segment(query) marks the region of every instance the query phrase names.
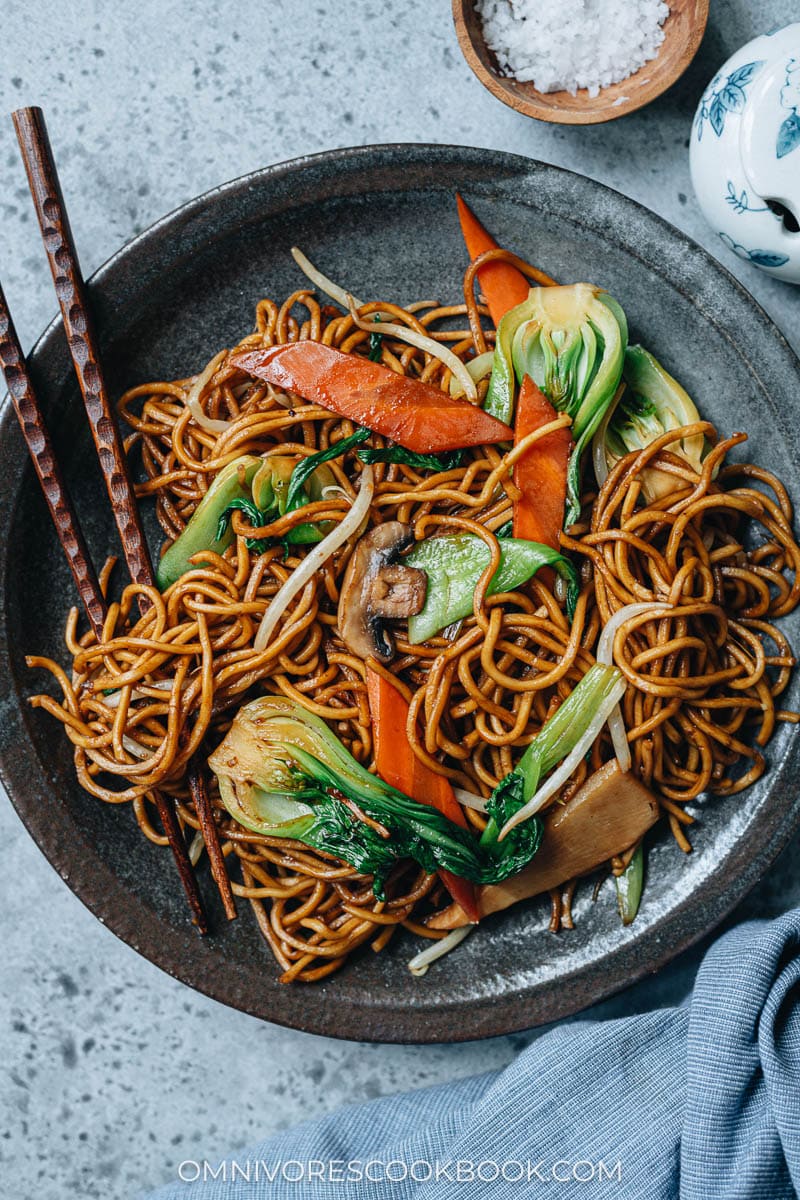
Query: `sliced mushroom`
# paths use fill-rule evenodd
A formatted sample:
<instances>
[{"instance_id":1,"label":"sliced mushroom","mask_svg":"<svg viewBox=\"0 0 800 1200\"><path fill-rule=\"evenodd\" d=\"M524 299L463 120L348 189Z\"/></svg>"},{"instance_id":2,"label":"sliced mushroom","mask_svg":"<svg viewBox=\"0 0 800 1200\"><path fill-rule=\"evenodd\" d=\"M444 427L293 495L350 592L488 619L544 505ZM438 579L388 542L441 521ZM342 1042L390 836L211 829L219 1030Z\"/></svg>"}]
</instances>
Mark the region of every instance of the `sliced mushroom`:
<instances>
[{"instance_id":1,"label":"sliced mushroom","mask_svg":"<svg viewBox=\"0 0 800 1200\"><path fill-rule=\"evenodd\" d=\"M413 532L410 526L397 521L390 521L375 527L358 541L348 564L340 593L337 622L339 635L351 651L364 659L372 655L383 663L390 662L394 654L394 642L386 627L386 622L409 617L420 612L425 602L427 579L425 572L403 564L397 557L413 543Z\"/></svg>"}]
</instances>

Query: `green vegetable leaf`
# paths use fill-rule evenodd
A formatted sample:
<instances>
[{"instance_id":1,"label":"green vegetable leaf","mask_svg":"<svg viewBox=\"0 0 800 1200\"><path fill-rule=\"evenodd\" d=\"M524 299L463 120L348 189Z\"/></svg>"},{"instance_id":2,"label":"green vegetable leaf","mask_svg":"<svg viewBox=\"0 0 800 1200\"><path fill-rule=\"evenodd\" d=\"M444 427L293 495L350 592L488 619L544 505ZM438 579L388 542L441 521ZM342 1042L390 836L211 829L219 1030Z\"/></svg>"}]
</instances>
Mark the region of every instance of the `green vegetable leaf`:
<instances>
[{"instance_id":1,"label":"green vegetable leaf","mask_svg":"<svg viewBox=\"0 0 800 1200\"><path fill-rule=\"evenodd\" d=\"M392 869L401 860L412 859L428 873L443 869L477 884L498 883L521 870L536 853L541 842L542 824L536 819L521 826L523 836L515 838L513 846L506 850L505 841L482 853L478 839L429 807L403 796L404 804L395 805L391 812L387 804L365 809L373 819L381 821L391 836L384 838L364 822L355 819L335 793L319 791L313 794L313 821L298 839L324 853L333 854L361 872L373 876L373 891L378 899L386 899L385 882Z\"/></svg>"},{"instance_id":2,"label":"green vegetable leaf","mask_svg":"<svg viewBox=\"0 0 800 1200\"><path fill-rule=\"evenodd\" d=\"M368 356L371 362L381 362L382 353L383 335L379 332L375 331L370 333L369 338L369 351ZM377 313L374 318L374 323L380 323L380 317Z\"/></svg>"},{"instance_id":3,"label":"green vegetable leaf","mask_svg":"<svg viewBox=\"0 0 800 1200\"><path fill-rule=\"evenodd\" d=\"M190 558L203 551L212 551L221 555L234 539L226 521L222 526L221 517L234 501L248 497L252 480L261 464L261 459L246 454L234 460L219 471L201 500L186 527L161 558L157 566L156 576L158 587L162 592L191 568Z\"/></svg>"},{"instance_id":4,"label":"green vegetable leaf","mask_svg":"<svg viewBox=\"0 0 800 1200\"><path fill-rule=\"evenodd\" d=\"M580 510L580 477L583 454L612 400L620 380L628 334L625 314L617 302L597 287L583 283L562 287L532 288L527 299L503 316L498 326L492 373L484 408L507 423L513 417L515 384L529 374L557 410L572 416L572 435L576 443L570 460L568 472L568 503L565 525L576 521Z\"/></svg>"},{"instance_id":5,"label":"green vegetable leaf","mask_svg":"<svg viewBox=\"0 0 800 1200\"><path fill-rule=\"evenodd\" d=\"M636 848L630 861L622 875L615 877L618 908L623 925L630 925L634 920L639 910L643 889L644 867L644 856L643 845L641 841Z\"/></svg>"},{"instance_id":6,"label":"green vegetable leaf","mask_svg":"<svg viewBox=\"0 0 800 1200\"><path fill-rule=\"evenodd\" d=\"M382 448L367 448L357 451L358 458L365 463L396 463L410 466L415 469L436 472L443 472L452 470L460 465L463 455L459 450L444 453L440 455L417 453L398 445L392 445Z\"/></svg>"},{"instance_id":7,"label":"green vegetable leaf","mask_svg":"<svg viewBox=\"0 0 800 1200\"><path fill-rule=\"evenodd\" d=\"M644 449L664 433L700 421L700 415L694 403L683 388L648 351L638 344L627 347L623 374L627 388L604 431L604 453L609 470L627 453ZM683 458L693 470L700 472L707 447L704 437L702 433L677 440L669 446L670 452ZM657 500L674 489L674 477L656 468L648 467L641 472L642 491L647 501Z\"/></svg>"},{"instance_id":8,"label":"green vegetable leaf","mask_svg":"<svg viewBox=\"0 0 800 1200\"><path fill-rule=\"evenodd\" d=\"M353 433L325 449L300 461L293 470L289 484L285 511L291 511L298 507L304 485L321 465L340 457L370 438L371 430L361 427ZM459 465L463 456L460 450L441 455L429 455L412 452L401 446L391 445L383 448L370 447L358 450L357 455L362 462L371 464L381 462L406 464L420 470L447 471Z\"/></svg>"},{"instance_id":9,"label":"green vegetable leaf","mask_svg":"<svg viewBox=\"0 0 800 1200\"><path fill-rule=\"evenodd\" d=\"M410 617L408 623L409 641L415 645L427 640L449 625L470 615L473 611L473 596L479 578L490 562L490 550L481 538L471 533L428 538L418 542L403 560L408 565L425 571L428 581L424 606L419 614ZM500 540L501 562L488 588L489 595L512 590L528 580L543 566L552 567L567 582L567 610L572 615L579 589L577 572L570 560L550 547L522 539L507 538Z\"/></svg>"},{"instance_id":10,"label":"green vegetable leaf","mask_svg":"<svg viewBox=\"0 0 800 1200\"><path fill-rule=\"evenodd\" d=\"M249 455L239 457L222 469L214 479L181 535L162 557L157 567L157 583L162 591L192 567L189 558L207 549L221 555L234 540L229 521L234 510L242 511L251 525L257 527L268 525L286 513L322 496L323 489L334 481L333 475L324 464L325 460L344 452L343 442L294 466L293 460L285 455L272 455L262 459ZM329 524L308 522L297 525L283 538L245 539L250 552L259 554L275 544L283 544L285 554L289 545L318 543L325 535ZM369 436L369 431L359 431L358 442ZM290 483L294 481L294 490L289 495Z\"/></svg>"},{"instance_id":11,"label":"green vegetable leaf","mask_svg":"<svg viewBox=\"0 0 800 1200\"><path fill-rule=\"evenodd\" d=\"M491 820L486 828L494 832L494 836L482 836L482 843L487 846L496 844L496 834L505 824L526 802L526 781L523 772L516 769L505 776L494 790L487 803L486 810ZM541 825L541 819L535 816L533 819Z\"/></svg>"},{"instance_id":12,"label":"green vegetable leaf","mask_svg":"<svg viewBox=\"0 0 800 1200\"><path fill-rule=\"evenodd\" d=\"M269 522L267 515L260 510L252 499L244 498L239 498L232 500L221 514L218 521L216 536L218 541L224 537L233 511L238 510L243 512L252 527L260 527Z\"/></svg>"},{"instance_id":13,"label":"green vegetable leaf","mask_svg":"<svg viewBox=\"0 0 800 1200\"><path fill-rule=\"evenodd\" d=\"M386 877L397 862L411 858L430 873L442 868L477 884L498 883L521 870L539 849L542 827L535 821L524 823L502 842L485 849L471 831L453 823L439 811L400 792L366 770L349 753L324 722L292 701L281 697L261 697L240 709L225 739L208 760L219 781L221 799L236 820L255 831L274 836L291 836L307 845L340 858L362 872L373 875L375 895L383 899ZM353 816L341 798L347 797L389 832L389 838Z\"/></svg>"},{"instance_id":14,"label":"green vegetable leaf","mask_svg":"<svg viewBox=\"0 0 800 1200\"><path fill-rule=\"evenodd\" d=\"M303 524L296 527L282 538L274 537L259 538L245 537L245 544L250 552L259 555L276 545L282 545L284 560L288 555L290 545L319 542L322 536L318 528L310 524ZM217 535L220 539L227 529L231 513L235 510L242 511L251 525L257 528L270 523L277 515L274 509L263 512L252 500L240 499L232 502L220 517Z\"/></svg>"},{"instance_id":15,"label":"green vegetable leaf","mask_svg":"<svg viewBox=\"0 0 800 1200\"><path fill-rule=\"evenodd\" d=\"M351 435L331 445L326 449L304 458L295 466L290 479L287 496L286 511L292 511L298 507L303 487L319 466L343 455L355 446L359 445L371 436L371 431L360 427Z\"/></svg>"},{"instance_id":16,"label":"green vegetable leaf","mask_svg":"<svg viewBox=\"0 0 800 1200\"><path fill-rule=\"evenodd\" d=\"M515 767L496 787L486 805L490 820L481 836L482 844L489 844L495 841L500 830L509 818L529 801L548 774L571 753L592 721L598 709L607 698L621 676L618 668L594 664L552 716L545 723L528 747Z\"/></svg>"}]
</instances>

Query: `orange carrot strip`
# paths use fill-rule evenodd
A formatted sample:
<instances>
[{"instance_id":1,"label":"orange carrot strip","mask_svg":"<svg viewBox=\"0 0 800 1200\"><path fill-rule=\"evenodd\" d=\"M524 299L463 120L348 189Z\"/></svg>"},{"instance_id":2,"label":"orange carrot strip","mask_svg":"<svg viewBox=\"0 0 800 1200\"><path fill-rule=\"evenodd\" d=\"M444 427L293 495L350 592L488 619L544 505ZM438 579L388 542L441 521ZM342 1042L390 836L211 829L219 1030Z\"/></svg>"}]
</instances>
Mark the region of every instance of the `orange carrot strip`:
<instances>
[{"instance_id":1,"label":"orange carrot strip","mask_svg":"<svg viewBox=\"0 0 800 1200\"><path fill-rule=\"evenodd\" d=\"M311 341L302 341L236 355L231 360L233 365L286 391L291 392L368 428L415 452L433 453L510 440L512 432L508 426L465 399L453 398L435 387L415 379L399 375L378 363Z\"/></svg>"},{"instance_id":2,"label":"orange carrot strip","mask_svg":"<svg viewBox=\"0 0 800 1200\"><path fill-rule=\"evenodd\" d=\"M376 765L380 776L387 783L422 803L432 806L460 827L467 828L467 822L447 779L433 771L416 757L405 733L409 705L397 688L382 675L367 665L366 678L369 704L373 727ZM471 921L479 920L475 885L445 870L439 870L439 876L455 902L459 904Z\"/></svg>"},{"instance_id":3,"label":"orange carrot strip","mask_svg":"<svg viewBox=\"0 0 800 1200\"><path fill-rule=\"evenodd\" d=\"M526 300L531 285L524 274L511 264L499 261L488 263L477 271L481 288L486 298L493 322L497 326L501 318L511 309ZM496 242L481 224L460 195L456 194L456 199L461 229L469 256L473 260L488 250L499 248Z\"/></svg>"},{"instance_id":4,"label":"orange carrot strip","mask_svg":"<svg viewBox=\"0 0 800 1200\"><path fill-rule=\"evenodd\" d=\"M519 459L514 468L514 481L521 494L513 509L513 535L559 549L559 533L563 527L567 485L567 469L572 446L572 439L568 428L562 428L544 436ZM524 437L557 418L558 414L550 402L532 379L526 375L521 386L516 406L515 443L519 443Z\"/></svg>"}]
</instances>

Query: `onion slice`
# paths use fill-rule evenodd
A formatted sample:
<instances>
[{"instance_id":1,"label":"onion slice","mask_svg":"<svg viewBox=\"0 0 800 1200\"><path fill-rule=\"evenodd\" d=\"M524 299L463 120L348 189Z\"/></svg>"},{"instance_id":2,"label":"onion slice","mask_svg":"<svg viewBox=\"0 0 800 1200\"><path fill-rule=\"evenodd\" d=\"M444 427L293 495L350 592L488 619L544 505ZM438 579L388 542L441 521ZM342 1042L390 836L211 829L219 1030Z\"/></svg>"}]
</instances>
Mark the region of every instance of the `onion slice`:
<instances>
[{"instance_id":1,"label":"onion slice","mask_svg":"<svg viewBox=\"0 0 800 1200\"><path fill-rule=\"evenodd\" d=\"M614 686L606 699L599 707L586 730L572 751L534 794L531 799L510 818L502 828L498 836L498 841L502 841L512 828L536 814L546 803L567 781L590 749L612 711L624 694L628 682L622 677Z\"/></svg>"},{"instance_id":2,"label":"onion slice","mask_svg":"<svg viewBox=\"0 0 800 1200\"><path fill-rule=\"evenodd\" d=\"M358 300L318 270L297 246L291 248L291 254L298 267L317 289L338 303L344 310L348 310L350 298L357 307L362 307L362 301Z\"/></svg>"},{"instance_id":3,"label":"onion slice","mask_svg":"<svg viewBox=\"0 0 800 1200\"><path fill-rule=\"evenodd\" d=\"M193 867L196 867L202 855L204 848L204 841L202 832L198 830L195 834L189 846L188 853L190 861Z\"/></svg>"},{"instance_id":4,"label":"onion slice","mask_svg":"<svg viewBox=\"0 0 800 1200\"><path fill-rule=\"evenodd\" d=\"M597 662L606 666L613 666L613 647L616 634L620 627L629 619L644 613L661 614L669 610L670 605L662 602L642 602L627 605L616 612L605 625L599 638L596 656ZM608 725L614 750L621 772L626 773L631 770L632 760L621 708L618 702L609 716Z\"/></svg>"},{"instance_id":5,"label":"onion slice","mask_svg":"<svg viewBox=\"0 0 800 1200\"><path fill-rule=\"evenodd\" d=\"M464 363L448 348L434 339L398 323L384 321L380 313L373 314L370 320L360 317L357 311L362 305L361 301L331 280L315 267L298 247L291 247L291 253L294 261L315 287L347 310L358 328L371 333L381 333L413 346L437 359L450 369L459 386L458 394L463 394L473 403L477 403L478 397L475 381Z\"/></svg>"},{"instance_id":6,"label":"onion slice","mask_svg":"<svg viewBox=\"0 0 800 1200\"><path fill-rule=\"evenodd\" d=\"M436 941L411 959L406 966L413 976L420 977L425 974L431 964L448 953L458 945L476 927L470 924L458 928L452 931L445 937Z\"/></svg>"},{"instance_id":7,"label":"onion slice","mask_svg":"<svg viewBox=\"0 0 800 1200\"><path fill-rule=\"evenodd\" d=\"M333 553L359 528L369 509L374 492L374 471L368 463L362 470L358 495L347 515L305 558L299 567L292 573L273 598L262 618L254 643L255 651L260 652L266 648L277 625L289 605Z\"/></svg>"},{"instance_id":8,"label":"onion slice","mask_svg":"<svg viewBox=\"0 0 800 1200\"><path fill-rule=\"evenodd\" d=\"M385 335L415 347L430 355L449 368L454 377L458 379L462 393L472 404L477 404L478 398L476 383L466 366L449 348L430 337L399 323L370 320L360 316L357 310L359 306L353 297L349 296L348 308L354 324L363 331Z\"/></svg>"},{"instance_id":9,"label":"onion slice","mask_svg":"<svg viewBox=\"0 0 800 1200\"><path fill-rule=\"evenodd\" d=\"M171 692L175 683L171 680L156 680L145 684L146 687L160 691ZM102 701L105 706L114 709L118 708L121 701L121 688L108 695L103 696ZM144 691L137 688L133 688L131 694L131 700L154 700L155 698L149 695Z\"/></svg>"},{"instance_id":10,"label":"onion slice","mask_svg":"<svg viewBox=\"0 0 800 1200\"><path fill-rule=\"evenodd\" d=\"M463 806L482 813L486 813L486 800L478 794L459 788L454 787L453 792L456 799Z\"/></svg>"},{"instance_id":11,"label":"onion slice","mask_svg":"<svg viewBox=\"0 0 800 1200\"><path fill-rule=\"evenodd\" d=\"M494 351L490 350L467 361L465 365L472 379L477 383L491 373L494 360ZM453 376L450 381L449 387L450 395L456 398L463 394L462 388L457 378Z\"/></svg>"},{"instance_id":12,"label":"onion slice","mask_svg":"<svg viewBox=\"0 0 800 1200\"><path fill-rule=\"evenodd\" d=\"M211 360L201 374L195 377L191 386L186 403L196 424L210 432L217 433L223 432L229 428L232 422L228 420L210 418L203 411L200 405L200 395L215 373L228 351L223 349Z\"/></svg>"}]
</instances>

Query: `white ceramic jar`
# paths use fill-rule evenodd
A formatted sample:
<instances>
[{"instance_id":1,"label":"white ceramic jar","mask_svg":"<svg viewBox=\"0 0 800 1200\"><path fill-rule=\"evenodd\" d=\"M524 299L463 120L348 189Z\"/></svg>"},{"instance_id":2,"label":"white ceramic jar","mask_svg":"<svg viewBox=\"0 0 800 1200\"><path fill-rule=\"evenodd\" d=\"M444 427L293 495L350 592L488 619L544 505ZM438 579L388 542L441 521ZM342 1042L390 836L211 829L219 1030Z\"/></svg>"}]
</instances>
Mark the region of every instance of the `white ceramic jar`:
<instances>
[{"instance_id":1,"label":"white ceramic jar","mask_svg":"<svg viewBox=\"0 0 800 1200\"><path fill-rule=\"evenodd\" d=\"M742 258L784 280L800 284L800 22L748 42L729 59L706 88L695 115L690 144L690 162L693 187L704 214L726 245Z\"/></svg>"}]
</instances>

